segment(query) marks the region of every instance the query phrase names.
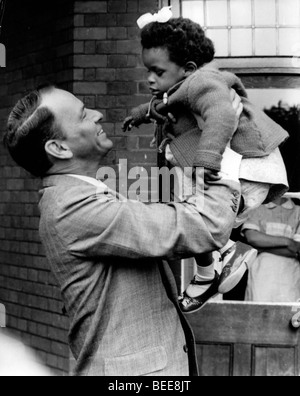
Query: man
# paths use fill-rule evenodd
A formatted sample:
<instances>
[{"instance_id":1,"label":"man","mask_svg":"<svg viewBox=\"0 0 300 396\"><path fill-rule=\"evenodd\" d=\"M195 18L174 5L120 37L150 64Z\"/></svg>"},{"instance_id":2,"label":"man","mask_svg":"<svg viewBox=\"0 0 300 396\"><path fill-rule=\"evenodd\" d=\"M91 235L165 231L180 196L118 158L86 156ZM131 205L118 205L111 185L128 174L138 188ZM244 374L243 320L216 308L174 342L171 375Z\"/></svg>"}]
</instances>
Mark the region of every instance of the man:
<instances>
[{"instance_id":1,"label":"man","mask_svg":"<svg viewBox=\"0 0 300 396\"><path fill-rule=\"evenodd\" d=\"M113 146L101 126L102 114L94 110L86 109L81 101L68 92L51 87L47 87L31 93L17 104L9 118L5 142L13 158L22 166L34 175L43 178L43 187L40 205L41 214L40 233L50 264L60 286L71 324L69 336L71 349L77 361L76 375L153 376L178 376L197 375L197 368L193 333L179 308L177 290L172 273L163 259L175 260L218 249L228 241L240 200L240 184L232 181L224 180L216 182L205 192L207 203L201 214L187 203L164 205L160 204L146 205L138 202L124 201L113 190L105 195L106 187L94 178L105 157ZM239 101L235 99L234 106L239 116L241 112Z\"/></svg>"}]
</instances>

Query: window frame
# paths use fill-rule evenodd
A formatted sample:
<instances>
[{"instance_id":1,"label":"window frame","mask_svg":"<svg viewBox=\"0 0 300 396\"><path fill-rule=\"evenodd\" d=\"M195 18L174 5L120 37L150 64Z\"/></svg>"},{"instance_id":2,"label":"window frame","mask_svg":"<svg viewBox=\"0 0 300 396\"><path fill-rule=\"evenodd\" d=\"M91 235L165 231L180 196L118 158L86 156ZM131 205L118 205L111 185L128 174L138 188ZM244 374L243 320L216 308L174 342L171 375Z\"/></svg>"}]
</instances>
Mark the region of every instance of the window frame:
<instances>
[{"instance_id":1,"label":"window frame","mask_svg":"<svg viewBox=\"0 0 300 396\"><path fill-rule=\"evenodd\" d=\"M232 70L233 71L238 74L273 74L296 75L300 75L300 52L299 55L294 57L292 56L257 56L235 57L218 57L216 58L220 67ZM160 7L172 6L174 17L180 16L180 0L160 0ZM299 44L299 53L300 51L300 42Z\"/></svg>"}]
</instances>

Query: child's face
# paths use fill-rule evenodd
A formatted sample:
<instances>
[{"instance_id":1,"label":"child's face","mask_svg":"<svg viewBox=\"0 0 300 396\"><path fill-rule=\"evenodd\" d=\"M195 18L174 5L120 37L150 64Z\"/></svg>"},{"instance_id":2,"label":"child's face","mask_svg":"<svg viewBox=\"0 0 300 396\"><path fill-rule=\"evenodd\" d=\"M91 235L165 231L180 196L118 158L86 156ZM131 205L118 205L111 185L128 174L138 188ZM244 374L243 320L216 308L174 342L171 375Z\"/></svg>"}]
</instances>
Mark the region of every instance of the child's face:
<instances>
[{"instance_id":1,"label":"child's face","mask_svg":"<svg viewBox=\"0 0 300 396\"><path fill-rule=\"evenodd\" d=\"M160 97L171 88L176 84L184 79L186 74L185 68L178 65L170 60L169 53L167 49L158 47L160 48L143 49L143 62L149 73L148 78L151 93L156 96Z\"/></svg>"}]
</instances>

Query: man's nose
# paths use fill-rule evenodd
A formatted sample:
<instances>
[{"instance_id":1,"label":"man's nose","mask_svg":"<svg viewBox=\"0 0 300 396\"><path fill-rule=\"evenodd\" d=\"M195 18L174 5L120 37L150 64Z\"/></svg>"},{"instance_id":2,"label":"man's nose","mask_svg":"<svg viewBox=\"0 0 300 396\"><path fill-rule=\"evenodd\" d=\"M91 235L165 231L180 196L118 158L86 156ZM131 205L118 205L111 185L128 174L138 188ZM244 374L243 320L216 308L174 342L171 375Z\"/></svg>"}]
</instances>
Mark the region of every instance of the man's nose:
<instances>
[{"instance_id":1,"label":"man's nose","mask_svg":"<svg viewBox=\"0 0 300 396\"><path fill-rule=\"evenodd\" d=\"M104 117L102 113L98 111L95 110L94 112L95 122L99 122L99 121L103 120Z\"/></svg>"}]
</instances>

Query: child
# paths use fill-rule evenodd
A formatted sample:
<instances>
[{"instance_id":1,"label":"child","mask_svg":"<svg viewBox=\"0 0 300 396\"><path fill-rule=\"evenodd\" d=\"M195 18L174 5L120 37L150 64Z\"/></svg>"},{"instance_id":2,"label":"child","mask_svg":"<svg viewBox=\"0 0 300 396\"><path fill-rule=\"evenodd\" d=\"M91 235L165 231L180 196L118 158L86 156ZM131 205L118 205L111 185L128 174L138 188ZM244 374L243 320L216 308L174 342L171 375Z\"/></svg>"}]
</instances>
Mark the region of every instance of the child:
<instances>
[{"instance_id":1,"label":"child","mask_svg":"<svg viewBox=\"0 0 300 396\"><path fill-rule=\"evenodd\" d=\"M234 74L219 71L213 61L215 52L213 43L206 36L200 25L184 18L169 19L158 22L157 14L153 18L156 22L151 21L148 14L142 30L143 61L149 72L148 82L153 96L152 101L133 110L131 116L124 121L124 131L153 120L160 124L165 138L160 148L166 150L166 158L174 165L183 169L187 167L200 167L205 169L204 173L205 183L218 180L224 154L225 162L237 153L243 157L240 170L244 208L238 219L239 226L247 219L250 210L254 210L263 203L272 201L285 193L288 189L287 177L283 161L278 148L289 136L285 131L249 102L245 89L241 81ZM215 272L212 254L195 258L198 265L197 275L186 291L181 302L182 311L189 313L200 309L206 301L218 292L224 293L230 291L239 281L256 257L258 252L242 244L235 244L231 240L221 252L224 266L220 281ZM230 92L232 88L241 96L244 108L237 132L235 126L236 115L231 104ZM175 115L177 122L169 122L169 113Z\"/></svg>"}]
</instances>

